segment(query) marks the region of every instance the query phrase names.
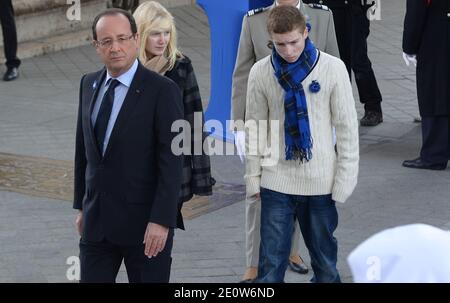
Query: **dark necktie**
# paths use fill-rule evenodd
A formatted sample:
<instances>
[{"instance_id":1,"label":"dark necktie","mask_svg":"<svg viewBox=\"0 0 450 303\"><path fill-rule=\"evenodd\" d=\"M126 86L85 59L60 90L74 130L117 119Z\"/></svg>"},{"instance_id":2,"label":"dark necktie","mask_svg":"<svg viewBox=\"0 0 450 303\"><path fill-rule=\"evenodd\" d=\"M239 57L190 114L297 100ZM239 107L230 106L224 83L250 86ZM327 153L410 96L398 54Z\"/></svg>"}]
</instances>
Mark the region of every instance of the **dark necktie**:
<instances>
[{"instance_id":1,"label":"dark necktie","mask_svg":"<svg viewBox=\"0 0 450 303\"><path fill-rule=\"evenodd\" d=\"M117 80L112 78L108 80L109 86L107 90L102 99L101 105L98 113L94 128L94 131L97 142L97 145L101 155L103 153L103 146L107 128L109 120L113 106L114 100L114 94L115 88L121 83Z\"/></svg>"}]
</instances>

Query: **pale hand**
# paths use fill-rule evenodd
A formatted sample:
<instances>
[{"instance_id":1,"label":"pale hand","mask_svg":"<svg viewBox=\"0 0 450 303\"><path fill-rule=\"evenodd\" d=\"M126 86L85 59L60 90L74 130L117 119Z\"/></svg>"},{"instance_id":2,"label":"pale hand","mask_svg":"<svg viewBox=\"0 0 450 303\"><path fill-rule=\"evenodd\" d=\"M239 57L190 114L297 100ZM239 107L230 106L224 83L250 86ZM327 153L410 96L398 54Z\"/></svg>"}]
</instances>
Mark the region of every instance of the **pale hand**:
<instances>
[{"instance_id":1,"label":"pale hand","mask_svg":"<svg viewBox=\"0 0 450 303\"><path fill-rule=\"evenodd\" d=\"M260 199L260 193L258 193L252 196L253 197L259 199Z\"/></svg>"},{"instance_id":2,"label":"pale hand","mask_svg":"<svg viewBox=\"0 0 450 303\"><path fill-rule=\"evenodd\" d=\"M245 156L245 131L235 131L234 134L235 139L234 143L236 147L237 151L238 154L242 163L244 162Z\"/></svg>"},{"instance_id":3,"label":"pale hand","mask_svg":"<svg viewBox=\"0 0 450 303\"><path fill-rule=\"evenodd\" d=\"M166 244L167 236L168 236L169 228L155 223L148 223L144 237L145 251L145 255L150 258L152 257L156 257L158 253L160 253L164 248Z\"/></svg>"},{"instance_id":4,"label":"pale hand","mask_svg":"<svg viewBox=\"0 0 450 303\"><path fill-rule=\"evenodd\" d=\"M76 227L77 230L79 235L82 236L82 211L79 211L79 212L76 217L75 223Z\"/></svg>"}]
</instances>

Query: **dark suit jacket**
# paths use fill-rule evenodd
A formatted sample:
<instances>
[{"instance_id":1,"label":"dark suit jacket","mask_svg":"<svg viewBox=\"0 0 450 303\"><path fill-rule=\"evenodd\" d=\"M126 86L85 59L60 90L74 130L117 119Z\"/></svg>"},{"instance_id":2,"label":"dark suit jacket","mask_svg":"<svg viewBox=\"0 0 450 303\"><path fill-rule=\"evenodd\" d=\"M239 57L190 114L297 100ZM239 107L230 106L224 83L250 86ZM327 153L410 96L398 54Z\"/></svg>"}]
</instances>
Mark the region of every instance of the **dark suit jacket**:
<instances>
[{"instance_id":1,"label":"dark suit jacket","mask_svg":"<svg viewBox=\"0 0 450 303\"><path fill-rule=\"evenodd\" d=\"M180 92L176 84L168 79L148 70L139 64L115 124L104 157L98 150L91 120L91 114L99 89L105 78L106 69L83 76L80 86L80 95L76 138L74 208L83 210L83 227L82 236L84 240L97 242L105 238L110 242L121 245L137 245L142 243L148 221L172 228L176 227L177 222L179 195L182 177L182 156L175 156L171 150L171 141L178 134L170 132L173 121L183 118L183 105Z\"/></svg>"},{"instance_id":2,"label":"dark suit jacket","mask_svg":"<svg viewBox=\"0 0 450 303\"><path fill-rule=\"evenodd\" d=\"M416 72L417 84L417 91L420 114L423 117L450 116L450 1L446 0L408 0L404 24L403 41L402 45L404 53L417 55L417 68Z\"/></svg>"}]
</instances>

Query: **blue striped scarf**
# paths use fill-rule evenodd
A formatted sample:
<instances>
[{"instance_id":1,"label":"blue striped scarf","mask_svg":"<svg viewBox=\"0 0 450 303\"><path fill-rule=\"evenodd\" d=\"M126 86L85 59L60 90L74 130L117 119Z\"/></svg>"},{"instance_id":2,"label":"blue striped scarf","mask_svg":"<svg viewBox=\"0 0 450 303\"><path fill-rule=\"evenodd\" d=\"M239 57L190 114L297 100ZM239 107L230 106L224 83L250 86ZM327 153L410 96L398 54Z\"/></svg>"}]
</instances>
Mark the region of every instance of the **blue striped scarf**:
<instances>
[{"instance_id":1,"label":"blue striped scarf","mask_svg":"<svg viewBox=\"0 0 450 303\"><path fill-rule=\"evenodd\" d=\"M305 48L298 60L294 63L288 63L278 54L274 47L272 54L272 63L279 83L285 92L284 106L285 108L285 120L284 124L285 132L285 150L286 160L298 160L303 163L309 161L312 157L312 150L313 144L310 130L306 97L301 82L307 77L314 67L318 58L318 51L308 37L305 42Z\"/></svg>"}]
</instances>

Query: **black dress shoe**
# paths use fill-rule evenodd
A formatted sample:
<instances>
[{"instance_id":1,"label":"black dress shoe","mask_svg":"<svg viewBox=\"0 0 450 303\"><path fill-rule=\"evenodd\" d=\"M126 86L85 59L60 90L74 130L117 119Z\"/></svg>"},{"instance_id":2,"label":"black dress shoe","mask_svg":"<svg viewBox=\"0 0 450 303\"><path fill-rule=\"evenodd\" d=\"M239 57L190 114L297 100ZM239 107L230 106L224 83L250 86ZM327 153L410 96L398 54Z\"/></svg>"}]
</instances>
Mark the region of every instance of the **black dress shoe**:
<instances>
[{"instance_id":1,"label":"black dress shoe","mask_svg":"<svg viewBox=\"0 0 450 303\"><path fill-rule=\"evenodd\" d=\"M307 274L309 270L305 263L300 263L300 264L289 261L289 267L291 270L300 274Z\"/></svg>"},{"instance_id":2,"label":"black dress shoe","mask_svg":"<svg viewBox=\"0 0 450 303\"><path fill-rule=\"evenodd\" d=\"M17 78L19 74L18 72L18 68L16 67L12 67L14 68L8 68L5 74L4 75L3 80L6 81L11 81Z\"/></svg>"},{"instance_id":3,"label":"black dress shoe","mask_svg":"<svg viewBox=\"0 0 450 303\"><path fill-rule=\"evenodd\" d=\"M407 160L402 163L402 164L404 167L420 169L439 170L445 170L447 166L447 163L437 164L435 164L423 162L421 158L419 156L418 158L411 160Z\"/></svg>"},{"instance_id":4,"label":"black dress shoe","mask_svg":"<svg viewBox=\"0 0 450 303\"><path fill-rule=\"evenodd\" d=\"M375 111L366 111L364 116L361 118L360 123L361 126L375 126L383 122L383 117L381 112Z\"/></svg>"}]
</instances>

